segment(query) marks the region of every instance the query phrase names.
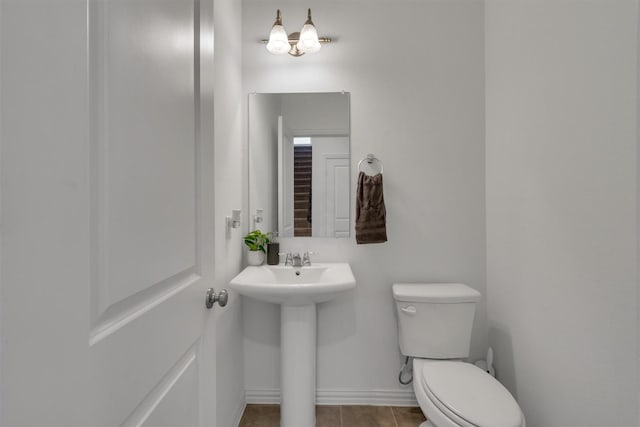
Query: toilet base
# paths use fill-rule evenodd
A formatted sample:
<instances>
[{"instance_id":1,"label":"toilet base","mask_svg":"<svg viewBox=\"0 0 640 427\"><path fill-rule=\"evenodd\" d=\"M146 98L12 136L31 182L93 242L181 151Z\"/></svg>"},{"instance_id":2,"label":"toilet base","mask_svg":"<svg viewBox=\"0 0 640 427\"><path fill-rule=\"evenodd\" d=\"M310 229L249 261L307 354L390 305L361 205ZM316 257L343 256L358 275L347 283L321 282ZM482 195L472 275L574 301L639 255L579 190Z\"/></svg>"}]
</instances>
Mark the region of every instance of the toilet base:
<instances>
[{"instance_id":1,"label":"toilet base","mask_svg":"<svg viewBox=\"0 0 640 427\"><path fill-rule=\"evenodd\" d=\"M420 427L435 427L431 422L427 420L428 421L425 421L418 426Z\"/></svg>"}]
</instances>

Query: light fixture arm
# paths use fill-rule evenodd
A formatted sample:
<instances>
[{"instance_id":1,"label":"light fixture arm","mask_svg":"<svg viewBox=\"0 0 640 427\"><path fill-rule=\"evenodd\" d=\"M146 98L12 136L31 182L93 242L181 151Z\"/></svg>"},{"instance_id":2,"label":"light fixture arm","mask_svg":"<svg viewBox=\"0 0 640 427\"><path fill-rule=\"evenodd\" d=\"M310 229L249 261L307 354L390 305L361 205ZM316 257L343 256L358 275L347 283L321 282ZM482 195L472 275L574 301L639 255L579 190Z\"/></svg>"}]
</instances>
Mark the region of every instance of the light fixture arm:
<instances>
[{"instance_id":1,"label":"light fixture arm","mask_svg":"<svg viewBox=\"0 0 640 427\"><path fill-rule=\"evenodd\" d=\"M305 25L314 25L314 22L313 24L311 14L311 10L309 7L308 12L308 14L307 19L305 23Z\"/></svg>"},{"instance_id":2,"label":"light fixture arm","mask_svg":"<svg viewBox=\"0 0 640 427\"><path fill-rule=\"evenodd\" d=\"M275 22L274 22L273 26L280 25L281 27L282 23L282 18L280 9L277 9L277 14Z\"/></svg>"}]
</instances>

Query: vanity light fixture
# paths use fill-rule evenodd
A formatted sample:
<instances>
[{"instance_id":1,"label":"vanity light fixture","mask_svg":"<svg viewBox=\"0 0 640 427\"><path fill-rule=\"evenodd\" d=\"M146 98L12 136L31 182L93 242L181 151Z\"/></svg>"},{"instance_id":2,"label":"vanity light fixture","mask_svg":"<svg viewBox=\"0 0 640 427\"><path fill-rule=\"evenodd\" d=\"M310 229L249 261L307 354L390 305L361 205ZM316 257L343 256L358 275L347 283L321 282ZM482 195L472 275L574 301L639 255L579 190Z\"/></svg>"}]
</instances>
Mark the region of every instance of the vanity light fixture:
<instances>
[{"instance_id":1,"label":"vanity light fixture","mask_svg":"<svg viewBox=\"0 0 640 427\"><path fill-rule=\"evenodd\" d=\"M295 32L288 35L287 34L282 24L282 17L279 8L277 11L276 20L273 25L268 40L261 40L266 46L268 51L273 54L281 54L288 53L293 56L298 57L306 53L313 53L318 52L321 48L321 43L330 43L332 38L323 37L319 38L314 24L311 17L311 9L308 9L308 17L300 32Z\"/></svg>"},{"instance_id":2,"label":"vanity light fixture","mask_svg":"<svg viewBox=\"0 0 640 427\"><path fill-rule=\"evenodd\" d=\"M278 8L276 19L272 27L266 47L268 51L274 54L282 54L287 53L291 49L288 38L287 34L282 24L281 13Z\"/></svg>"}]
</instances>

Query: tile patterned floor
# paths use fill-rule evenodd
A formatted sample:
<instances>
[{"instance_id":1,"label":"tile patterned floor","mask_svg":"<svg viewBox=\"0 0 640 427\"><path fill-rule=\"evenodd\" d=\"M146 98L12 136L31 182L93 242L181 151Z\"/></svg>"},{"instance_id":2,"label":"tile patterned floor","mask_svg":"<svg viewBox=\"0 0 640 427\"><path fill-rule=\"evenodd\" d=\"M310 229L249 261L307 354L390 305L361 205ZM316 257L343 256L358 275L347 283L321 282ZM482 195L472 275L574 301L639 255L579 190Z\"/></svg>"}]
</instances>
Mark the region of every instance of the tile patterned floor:
<instances>
[{"instance_id":1,"label":"tile patterned floor","mask_svg":"<svg viewBox=\"0 0 640 427\"><path fill-rule=\"evenodd\" d=\"M352 405L348 406L316 406L316 427L418 427L425 419L420 408L408 407L369 406ZM280 427L280 405L258 405L252 404L247 406L241 420L239 427Z\"/></svg>"}]
</instances>

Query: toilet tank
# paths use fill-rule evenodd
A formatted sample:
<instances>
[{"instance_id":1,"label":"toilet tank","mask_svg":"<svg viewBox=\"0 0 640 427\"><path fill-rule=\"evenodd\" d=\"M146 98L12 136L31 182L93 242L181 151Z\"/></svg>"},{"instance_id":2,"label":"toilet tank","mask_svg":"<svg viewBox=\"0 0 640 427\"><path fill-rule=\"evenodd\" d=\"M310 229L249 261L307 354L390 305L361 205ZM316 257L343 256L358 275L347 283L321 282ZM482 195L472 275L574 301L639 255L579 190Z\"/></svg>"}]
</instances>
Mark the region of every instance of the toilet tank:
<instances>
[{"instance_id":1,"label":"toilet tank","mask_svg":"<svg viewBox=\"0 0 640 427\"><path fill-rule=\"evenodd\" d=\"M466 285L453 283L417 284L398 283L393 285L393 294L398 314L399 342L401 353L406 356L435 359L451 359L468 357L476 303L480 300L482 294Z\"/></svg>"}]
</instances>

